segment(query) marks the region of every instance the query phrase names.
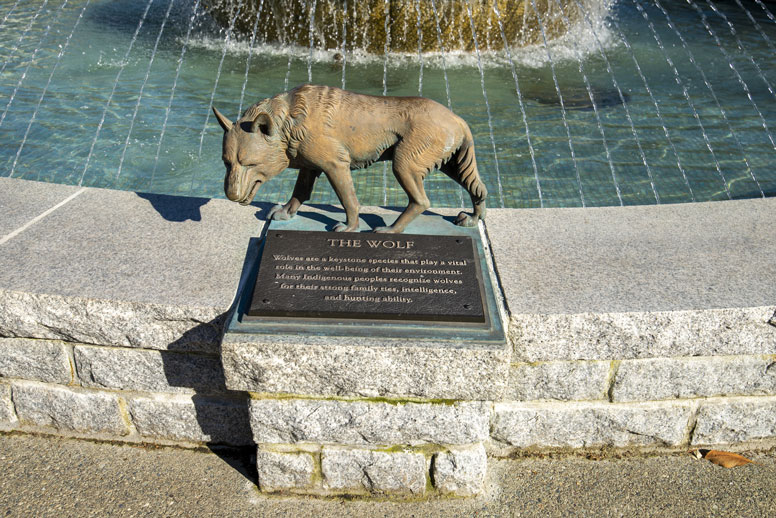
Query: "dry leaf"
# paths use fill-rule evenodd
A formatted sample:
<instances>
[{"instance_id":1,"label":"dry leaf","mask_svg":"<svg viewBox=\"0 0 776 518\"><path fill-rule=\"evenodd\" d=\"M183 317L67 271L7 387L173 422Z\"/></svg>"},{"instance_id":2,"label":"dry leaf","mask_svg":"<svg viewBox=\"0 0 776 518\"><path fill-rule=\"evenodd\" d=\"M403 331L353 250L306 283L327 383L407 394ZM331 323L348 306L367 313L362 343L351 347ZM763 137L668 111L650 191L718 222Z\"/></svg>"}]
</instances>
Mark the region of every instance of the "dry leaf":
<instances>
[{"instance_id":1,"label":"dry leaf","mask_svg":"<svg viewBox=\"0 0 776 518\"><path fill-rule=\"evenodd\" d=\"M754 462L744 457L734 453L716 450L698 450L706 460L726 468L731 468L748 464Z\"/></svg>"}]
</instances>

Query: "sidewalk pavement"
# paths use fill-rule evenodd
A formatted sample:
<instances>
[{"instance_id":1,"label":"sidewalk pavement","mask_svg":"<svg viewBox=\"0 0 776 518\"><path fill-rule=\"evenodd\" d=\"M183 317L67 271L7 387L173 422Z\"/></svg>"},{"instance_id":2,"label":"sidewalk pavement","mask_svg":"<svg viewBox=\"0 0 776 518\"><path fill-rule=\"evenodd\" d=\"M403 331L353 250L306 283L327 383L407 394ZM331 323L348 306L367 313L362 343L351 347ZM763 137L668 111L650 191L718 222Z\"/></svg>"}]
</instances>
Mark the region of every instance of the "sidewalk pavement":
<instances>
[{"instance_id":1,"label":"sidewalk pavement","mask_svg":"<svg viewBox=\"0 0 776 518\"><path fill-rule=\"evenodd\" d=\"M526 517L579 516L604 517L768 517L776 515L776 451L746 454L758 463L728 470L684 453L591 460L575 456L534 457L509 460L491 460L487 493L475 499L450 499L430 498L418 501L388 501L260 495L255 486L255 470L251 466L251 450L192 451L175 448L114 444L72 439L15 434L0 434L0 518L91 517L335 517Z\"/></svg>"}]
</instances>

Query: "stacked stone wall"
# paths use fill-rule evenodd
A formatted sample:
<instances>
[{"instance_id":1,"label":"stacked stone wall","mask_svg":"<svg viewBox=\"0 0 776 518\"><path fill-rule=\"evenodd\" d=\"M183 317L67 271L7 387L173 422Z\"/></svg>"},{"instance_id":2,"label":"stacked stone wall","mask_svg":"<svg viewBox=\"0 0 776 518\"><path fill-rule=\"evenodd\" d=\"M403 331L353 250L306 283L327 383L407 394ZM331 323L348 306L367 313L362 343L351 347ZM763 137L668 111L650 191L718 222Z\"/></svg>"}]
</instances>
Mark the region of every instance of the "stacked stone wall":
<instances>
[{"instance_id":1,"label":"stacked stone wall","mask_svg":"<svg viewBox=\"0 0 776 518\"><path fill-rule=\"evenodd\" d=\"M296 335L224 336L224 327L246 259L244 250L260 232L255 215L227 202L168 197L152 206L133 193L89 189L21 234L8 227L0 263L0 430L185 446L221 445L255 447L259 487L264 491L320 494L388 494L411 498L430 494L473 495L485 488L487 458L538 451L622 448L641 450L698 447L771 447L776 439L776 305L773 232L767 232L776 199L644 208L490 211L482 236L493 259L493 277L506 309L507 344L498 345ZM42 196L49 187L64 199L73 189L0 178L0 187ZM183 237L124 246L138 231L123 224L131 215L151 234ZM732 236L747 245L747 252L709 245ZM179 222L182 208L204 214L195 224ZM205 242L220 228L220 242L192 251L193 243ZM120 252L126 262L92 259L99 251L112 259ZM676 237L677 221L690 230Z\"/></svg>"}]
</instances>

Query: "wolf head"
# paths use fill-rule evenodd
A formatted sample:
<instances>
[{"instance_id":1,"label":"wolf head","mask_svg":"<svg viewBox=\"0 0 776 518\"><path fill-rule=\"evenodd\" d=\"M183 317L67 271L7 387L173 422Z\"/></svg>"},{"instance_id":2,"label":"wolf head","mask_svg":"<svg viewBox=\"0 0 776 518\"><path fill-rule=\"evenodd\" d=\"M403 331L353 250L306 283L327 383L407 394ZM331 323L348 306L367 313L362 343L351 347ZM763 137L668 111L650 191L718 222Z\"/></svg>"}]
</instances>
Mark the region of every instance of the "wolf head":
<instances>
[{"instance_id":1,"label":"wolf head","mask_svg":"<svg viewBox=\"0 0 776 518\"><path fill-rule=\"evenodd\" d=\"M286 151L287 147L280 134L279 129L269 114L261 111L256 115L252 115L253 110L248 110L242 118L234 123L213 107L214 113L224 132L222 152L222 157L226 170L224 188L227 198L243 205L250 204L261 184L267 181L281 172L289 166L289 160Z\"/></svg>"}]
</instances>

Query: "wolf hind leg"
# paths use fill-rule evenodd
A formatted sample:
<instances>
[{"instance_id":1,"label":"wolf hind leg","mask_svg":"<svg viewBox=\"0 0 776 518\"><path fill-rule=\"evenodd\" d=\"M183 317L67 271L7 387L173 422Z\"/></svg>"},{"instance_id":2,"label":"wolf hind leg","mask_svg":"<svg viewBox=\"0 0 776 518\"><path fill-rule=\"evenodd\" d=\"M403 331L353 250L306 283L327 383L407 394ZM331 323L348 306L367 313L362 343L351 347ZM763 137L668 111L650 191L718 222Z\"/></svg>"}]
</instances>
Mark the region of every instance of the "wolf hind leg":
<instances>
[{"instance_id":1,"label":"wolf hind leg","mask_svg":"<svg viewBox=\"0 0 776 518\"><path fill-rule=\"evenodd\" d=\"M485 219L487 190L479 175L473 151L473 146L467 146L461 148L447 163L442 165L440 170L455 181L469 193L473 208L472 215L462 211L454 221L456 225L467 227L477 226L478 221Z\"/></svg>"},{"instance_id":2,"label":"wolf hind leg","mask_svg":"<svg viewBox=\"0 0 776 518\"><path fill-rule=\"evenodd\" d=\"M469 214L464 211L460 212L454 221L457 226L469 227L473 227L477 225L478 221L483 220L484 222L486 211L485 200L480 200L478 203L472 196L472 201L474 209L473 213Z\"/></svg>"}]
</instances>

